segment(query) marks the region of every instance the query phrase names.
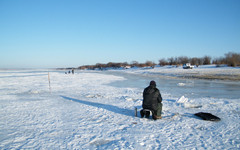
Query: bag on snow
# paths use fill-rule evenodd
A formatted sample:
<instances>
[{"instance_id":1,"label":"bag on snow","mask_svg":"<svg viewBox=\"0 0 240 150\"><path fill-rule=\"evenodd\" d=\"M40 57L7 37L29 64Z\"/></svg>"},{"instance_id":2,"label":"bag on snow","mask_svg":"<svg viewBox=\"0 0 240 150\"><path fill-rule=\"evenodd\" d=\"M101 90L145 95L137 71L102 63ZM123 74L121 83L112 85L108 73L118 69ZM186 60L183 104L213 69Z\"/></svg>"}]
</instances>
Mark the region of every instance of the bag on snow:
<instances>
[{"instance_id":1,"label":"bag on snow","mask_svg":"<svg viewBox=\"0 0 240 150\"><path fill-rule=\"evenodd\" d=\"M199 113L194 114L194 115L199 117L203 119L203 120L212 121L218 121L222 120L218 117L214 115L213 115L210 113L199 112Z\"/></svg>"}]
</instances>

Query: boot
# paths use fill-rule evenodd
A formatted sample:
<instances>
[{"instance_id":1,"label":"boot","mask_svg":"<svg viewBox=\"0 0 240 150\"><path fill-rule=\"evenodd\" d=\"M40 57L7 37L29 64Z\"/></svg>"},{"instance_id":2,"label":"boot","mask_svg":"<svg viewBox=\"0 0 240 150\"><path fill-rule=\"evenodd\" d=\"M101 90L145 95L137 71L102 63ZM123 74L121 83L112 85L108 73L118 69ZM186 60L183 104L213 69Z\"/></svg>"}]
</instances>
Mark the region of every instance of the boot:
<instances>
[{"instance_id":1,"label":"boot","mask_svg":"<svg viewBox=\"0 0 240 150\"><path fill-rule=\"evenodd\" d=\"M156 120L158 119L162 119L162 117L160 116L153 115L153 119Z\"/></svg>"}]
</instances>

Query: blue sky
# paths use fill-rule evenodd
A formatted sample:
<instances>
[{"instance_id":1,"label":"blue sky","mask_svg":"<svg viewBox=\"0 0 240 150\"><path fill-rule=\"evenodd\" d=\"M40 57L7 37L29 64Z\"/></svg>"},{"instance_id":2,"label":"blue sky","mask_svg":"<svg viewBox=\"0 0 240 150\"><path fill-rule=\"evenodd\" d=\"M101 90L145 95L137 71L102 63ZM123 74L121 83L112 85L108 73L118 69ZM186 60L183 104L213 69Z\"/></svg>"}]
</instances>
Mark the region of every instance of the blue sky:
<instances>
[{"instance_id":1,"label":"blue sky","mask_svg":"<svg viewBox=\"0 0 240 150\"><path fill-rule=\"evenodd\" d=\"M198 57L202 57L206 55L214 57L224 56L228 51L240 53L240 0L0 0L0 68L42 68L65 67L77 67L83 65L112 62L129 62L136 61L140 62L153 61L158 64L158 59L179 56Z\"/></svg>"}]
</instances>

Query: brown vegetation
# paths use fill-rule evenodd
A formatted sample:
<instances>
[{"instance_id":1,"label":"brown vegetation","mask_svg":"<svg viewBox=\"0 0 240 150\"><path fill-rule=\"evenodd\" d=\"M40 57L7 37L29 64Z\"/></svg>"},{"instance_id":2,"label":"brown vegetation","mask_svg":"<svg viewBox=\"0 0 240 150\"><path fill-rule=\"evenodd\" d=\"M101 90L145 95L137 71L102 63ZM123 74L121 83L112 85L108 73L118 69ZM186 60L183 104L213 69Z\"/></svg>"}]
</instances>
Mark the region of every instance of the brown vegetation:
<instances>
[{"instance_id":1,"label":"brown vegetation","mask_svg":"<svg viewBox=\"0 0 240 150\"><path fill-rule=\"evenodd\" d=\"M240 54L238 53L228 52L230 53L225 54L225 57L214 58L216 59L212 60L213 59L209 56L205 56L200 58L195 57L191 58L187 57L188 56L173 57L166 59L164 58L160 59L158 65L163 66L167 65L171 65L180 66L187 63L191 63L193 65L197 65L195 66L202 65L216 64L218 65L225 64L233 67L240 66ZM115 69L120 68L141 67L141 68L145 67L149 67L154 68L154 67L156 64L155 63L151 61L147 61L144 63L140 63L136 61L131 61L133 62L129 64L126 62L122 63L118 63L110 62L106 64L96 63L98 64L92 65L87 65L78 67L78 69L92 69L90 70L98 69L103 70L106 68L113 68Z\"/></svg>"},{"instance_id":2,"label":"brown vegetation","mask_svg":"<svg viewBox=\"0 0 240 150\"><path fill-rule=\"evenodd\" d=\"M206 65L211 64L211 57L209 56L205 56L201 58L197 58L197 57L190 58L186 56L181 56L179 57L174 57L176 58L172 57L167 59L168 60L164 59L160 59L159 61L159 65L161 66L170 65L174 65L179 66L187 63L191 63L193 65Z\"/></svg>"},{"instance_id":3,"label":"brown vegetation","mask_svg":"<svg viewBox=\"0 0 240 150\"><path fill-rule=\"evenodd\" d=\"M78 69L90 69L92 70L97 69L104 70L106 68L115 68L113 69L121 68L125 68L140 67L154 67L156 64L154 62L150 61L146 61L146 63L139 63L136 61L134 61L130 64L129 64L126 62L122 63L118 63L110 62L106 64L97 63L96 65L87 65L78 67Z\"/></svg>"},{"instance_id":4,"label":"brown vegetation","mask_svg":"<svg viewBox=\"0 0 240 150\"><path fill-rule=\"evenodd\" d=\"M225 57L221 57L217 59L213 60L213 63L219 65L223 64L227 64L228 66L237 67L235 66L240 66L240 54L238 53L228 52L230 53L225 54Z\"/></svg>"}]
</instances>

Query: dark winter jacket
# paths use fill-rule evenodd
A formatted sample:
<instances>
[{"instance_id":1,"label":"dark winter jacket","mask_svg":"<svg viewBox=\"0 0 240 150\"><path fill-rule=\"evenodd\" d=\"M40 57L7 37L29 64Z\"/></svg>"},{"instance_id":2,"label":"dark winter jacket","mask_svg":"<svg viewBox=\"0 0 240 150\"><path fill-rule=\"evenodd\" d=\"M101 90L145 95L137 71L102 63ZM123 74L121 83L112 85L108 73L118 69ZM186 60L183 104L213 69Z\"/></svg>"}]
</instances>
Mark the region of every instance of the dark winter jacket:
<instances>
[{"instance_id":1,"label":"dark winter jacket","mask_svg":"<svg viewBox=\"0 0 240 150\"><path fill-rule=\"evenodd\" d=\"M148 87L144 89L143 96L143 102L142 107L145 109L150 109L156 111L158 106L159 105L157 104L162 102L162 98L160 93L158 89L155 87L157 86L152 85L148 86Z\"/></svg>"}]
</instances>

